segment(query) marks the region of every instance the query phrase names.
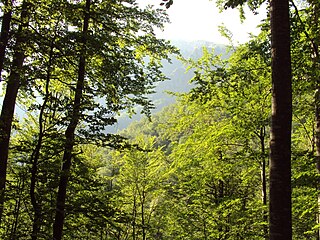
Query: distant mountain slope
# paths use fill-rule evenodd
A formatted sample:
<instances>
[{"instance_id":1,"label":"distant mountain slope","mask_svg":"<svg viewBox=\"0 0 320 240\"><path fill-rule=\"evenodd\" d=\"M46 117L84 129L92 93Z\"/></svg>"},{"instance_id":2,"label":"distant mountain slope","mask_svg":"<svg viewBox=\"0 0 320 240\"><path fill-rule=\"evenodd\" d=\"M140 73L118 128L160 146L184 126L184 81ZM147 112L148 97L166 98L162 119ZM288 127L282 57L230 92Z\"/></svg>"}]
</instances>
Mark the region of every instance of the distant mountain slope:
<instances>
[{"instance_id":1,"label":"distant mountain slope","mask_svg":"<svg viewBox=\"0 0 320 240\"><path fill-rule=\"evenodd\" d=\"M166 93L166 91L173 92L188 92L192 86L189 82L194 75L193 71L186 71L187 66L186 66L179 60L174 57L172 59L172 63L164 62L163 65L163 72L170 80L159 83L158 84L155 89L156 93L150 96L150 97L154 102L156 106L155 112L157 112L169 104L175 101L174 97ZM172 41L172 44L177 47L180 51L181 55L185 58L190 58L196 60L202 56L203 46L210 50L214 50L216 55L221 54L227 56L226 49L226 45L216 44L205 41L194 41L190 42L186 41Z\"/></svg>"},{"instance_id":2,"label":"distant mountain slope","mask_svg":"<svg viewBox=\"0 0 320 240\"><path fill-rule=\"evenodd\" d=\"M194 75L193 71L186 71L187 66L186 66L179 60L175 57L172 57L171 63L163 62L163 73L170 79L163 82L158 83L155 89L155 93L150 95L150 99L154 102L155 106L154 112L158 112L164 107L170 104L175 102L175 97L166 92L180 92L178 93L188 92L192 86L189 82ZM203 41L172 41L172 44L179 49L181 54L185 58L199 59L202 55L202 50L204 46L210 50L214 49L216 55L221 54L226 57L228 57L227 48L225 45L215 44L211 42ZM115 130L121 130L128 126L132 121L138 120L142 117L139 113L130 118L126 114L122 114L119 118L117 123L114 127Z\"/></svg>"}]
</instances>

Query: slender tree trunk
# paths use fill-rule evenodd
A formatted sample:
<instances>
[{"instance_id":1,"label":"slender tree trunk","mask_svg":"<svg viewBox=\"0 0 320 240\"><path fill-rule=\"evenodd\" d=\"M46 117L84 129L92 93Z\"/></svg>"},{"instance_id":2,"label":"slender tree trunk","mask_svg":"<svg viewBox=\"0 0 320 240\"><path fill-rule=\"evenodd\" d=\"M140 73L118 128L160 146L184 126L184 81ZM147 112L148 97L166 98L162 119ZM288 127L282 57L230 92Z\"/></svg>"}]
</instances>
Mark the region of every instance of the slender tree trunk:
<instances>
[{"instance_id":1,"label":"slender tree trunk","mask_svg":"<svg viewBox=\"0 0 320 240\"><path fill-rule=\"evenodd\" d=\"M136 198L136 194L134 190L133 199L133 206L132 213L133 211L132 215L133 213L132 228L132 239L135 240L136 240L136 221L137 213Z\"/></svg>"},{"instance_id":2,"label":"slender tree trunk","mask_svg":"<svg viewBox=\"0 0 320 240\"><path fill-rule=\"evenodd\" d=\"M11 72L7 83L5 96L3 102L2 109L0 117L0 225L4 206L7 166L9 147L9 143L13 118L14 110L19 87L20 87L20 82L23 63L25 56L23 46L26 41L24 32L27 25L27 4L25 0L22 5L21 19L21 23L19 27L16 40L15 49L13 60L11 68Z\"/></svg>"},{"instance_id":3,"label":"slender tree trunk","mask_svg":"<svg viewBox=\"0 0 320 240\"><path fill-rule=\"evenodd\" d=\"M65 133L65 137L66 137L64 149L63 162L60 176L60 180L56 204L56 210L55 219L53 227L53 240L61 240L62 236L65 214L65 207L67 186L69 178L72 161L72 152L74 145L75 135L75 131L79 121L81 112L81 103L83 96L84 82L85 78L86 52L87 35L89 23L90 15L90 8L91 0L86 0L85 13L83 24L82 37L82 49L80 55L77 84L75 92L75 96L74 100L73 107L72 117L68 126Z\"/></svg>"},{"instance_id":4,"label":"slender tree trunk","mask_svg":"<svg viewBox=\"0 0 320 240\"><path fill-rule=\"evenodd\" d=\"M1 32L0 39L0 82L1 80L1 71L2 73L4 63L5 55L6 50L9 38L10 25L12 17L12 0L5 0L4 3L4 12L2 20Z\"/></svg>"},{"instance_id":5,"label":"slender tree trunk","mask_svg":"<svg viewBox=\"0 0 320 240\"><path fill-rule=\"evenodd\" d=\"M142 233L142 240L146 240L146 231L145 216L145 192L146 191L142 190L141 203L141 217Z\"/></svg>"},{"instance_id":6,"label":"slender tree trunk","mask_svg":"<svg viewBox=\"0 0 320 240\"><path fill-rule=\"evenodd\" d=\"M207 240L208 239L207 234L207 228L206 219L207 218L203 217L203 240Z\"/></svg>"},{"instance_id":7,"label":"slender tree trunk","mask_svg":"<svg viewBox=\"0 0 320 240\"><path fill-rule=\"evenodd\" d=\"M18 184L18 188L16 194L18 197L15 201L14 216L14 221L12 225L10 236L10 240L14 240L17 239L17 231L19 219L20 213L21 204L23 193L25 182L25 177L23 173L20 180L19 178Z\"/></svg>"},{"instance_id":8,"label":"slender tree trunk","mask_svg":"<svg viewBox=\"0 0 320 240\"><path fill-rule=\"evenodd\" d=\"M53 58L53 53L54 47L52 42L50 51L48 64L47 69L45 88L45 95L43 103L40 110L39 117L39 132L37 144L32 154L31 159L32 165L31 172L30 193L31 203L34 211L33 228L31 238L32 240L36 240L40 231L41 223L41 207L36 195L36 187L38 172L38 165L44 134L45 129L44 128L44 113L47 103L49 99L49 87L51 76L51 70Z\"/></svg>"},{"instance_id":9,"label":"slender tree trunk","mask_svg":"<svg viewBox=\"0 0 320 240\"><path fill-rule=\"evenodd\" d=\"M270 206L269 211L270 223L270 240L292 240L291 198L291 136L292 114L291 58L290 55L290 31L289 8L289 4L288 0L272 0L270 12L271 20L271 36L272 58L272 121L271 125L270 156Z\"/></svg>"},{"instance_id":10,"label":"slender tree trunk","mask_svg":"<svg viewBox=\"0 0 320 240\"><path fill-rule=\"evenodd\" d=\"M265 140L265 127L261 127L259 135L261 151L261 192L263 208L267 206L267 190L266 171L266 159ZM264 208L262 213L263 215L263 219L265 223L269 222L268 221L268 217L266 208L265 210ZM265 239L268 239L268 228L266 224L265 226L263 228L264 235Z\"/></svg>"}]
</instances>

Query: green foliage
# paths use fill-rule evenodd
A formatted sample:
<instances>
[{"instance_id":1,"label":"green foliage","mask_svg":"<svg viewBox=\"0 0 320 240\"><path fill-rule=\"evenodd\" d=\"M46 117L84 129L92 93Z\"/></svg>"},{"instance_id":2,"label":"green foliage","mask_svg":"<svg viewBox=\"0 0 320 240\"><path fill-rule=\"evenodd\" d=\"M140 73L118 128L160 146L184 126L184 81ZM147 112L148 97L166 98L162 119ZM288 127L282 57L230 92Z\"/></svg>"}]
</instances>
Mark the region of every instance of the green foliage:
<instances>
[{"instance_id":1,"label":"green foliage","mask_svg":"<svg viewBox=\"0 0 320 240\"><path fill-rule=\"evenodd\" d=\"M162 186L165 191L164 204L167 208L161 210L162 217L168 224L162 224L161 239L265 239L268 234L267 203L263 200L267 192L261 193L263 185L261 175L263 169L268 181L267 167L269 124L271 115L270 108L271 90L269 33L267 29L246 44L237 47L229 59L225 60L204 48L202 57L196 60L186 60L195 76L191 81L196 85L189 93L180 95L178 102L152 118L150 123L147 119L134 124L125 130L125 134L134 138L139 134L156 137L157 146L163 146L168 157L169 169L168 182ZM313 239L317 234L318 226L316 222L318 174L315 167L314 152L314 142L313 81L306 80L313 75L306 70L315 71L307 52L302 52L298 42L293 45L294 76L294 116L292 141L293 147L293 166L292 175L293 197L293 213L294 239Z\"/></svg>"},{"instance_id":2,"label":"green foliage","mask_svg":"<svg viewBox=\"0 0 320 240\"><path fill-rule=\"evenodd\" d=\"M147 97L153 90L153 83L167 79L160 71L162 65L161 61L176 51L167 41L155 38L154 27L161 27L169 20L163 10L149 8L139 9L135 1L93 1L89 16L89 29L86 41L86 65L83 94L79 108L80 117L79 126L75 133L75 144L72 156L74 164L71 169L71 175L66 208L65 239L76 239L85 236L95 239L108 238L119 231L117 223L122 221L122 214L116 211L108 187L109 179L100 174L102 159L98 146L109 146L121 149L128 146L123 137L106 133L106 126L114 124L118 113L125 110L130 111L140 104L143 114L150 115L153 104ZM51 239L57 190L65 139L65 132L72 119L76 84L78 76L78 60L83 48L82 27L85 1L38 1L35 5L34 1L26 1L31 13L28 19L27 35L23 47L25 58L23 71L19 72L22 80L18 100L25 112L22 117L19 113L16 131L12 134L11 149L9 163L7 197L5 205L5 218L1 225L0 235L4 239L22 239L32 235L32 239ZM16 20L20 14L21 7L19 2L14 6L13 13ZM8 48L7 60L11 62L14 48L11 44ZM15 38L19 22L13 22L11 35ZM6 84L8 76L3 75Z\"/></svg>"},{"instance_id":3,"label":"green foliage","mask_svg":"<svg viewBox=\"0 0 320 240\"><path fill-rule=\"evenodd\" d=\"M112 180L112 187L114 194L114 199L117 207L121 209L128 220L120 226L122 230L122 234L128 234L135 239L147 239L155 237L160 231L159 221L162 217L157 208L163 207L162 203L164 196L164 191L162 186L167 180L167 170L166 158L162 150L154 148L154 138L145 137L141 135L135 139L143 150L133 150L121 152L114 152L111 154L113 167L117 169L116 174L110 176Z\"/></svg>"},{"instance_id":4,"label":"green foliage","mask_svg":"<svg viewBox=\"0 0 320 240\"><path fill-rule=\"evenodd\" d=\"M251 39L248 43L237 46L229 53L229 58L208 48L196 52L193 58L182 60L195 75L191 80L194 89L184 94L177 94L177 103L167 107L160 113L151 116L152 103L147 96L153 92L153 84L166 79L161 72L162 59L167 59L170 53L177 51L166 42L155 38L153 28L162 26L168 19L162 10L149 8L139 9L134 1L93 1L87 43L87 65L83 97L80 108L80 121L75 133L75 144L72 156L73 162L67 196L64 239L189 239L266 239L268 235L268 205L263 177L268 180L269 127L271 112L270 40L268 28L264 25L260 35ZM28 39L25 47L27 56L22 76L23 80L19 94L19 104L26 112L16 117L11 141L4 218L0 230L0 238L5 239L30 239L36 217L36 211L40 212L38 239L51 239L57 189L65 138L64 134L71 119L79 57L84 1L41 1L31 5L34 11L29 20ZM292 179L293 195L293 239L313 239L318 235L319 225L315 220L318 212L319 174L316 169L314 105L319 74L318 65L314 60L314 49L310 48L310 40L317 39L318 32L309 16L314 9L309 3L305 9L292 12L292 55L294 98L294 111L292 141L293 153ZM133 115L138 104L147 118L133 124L117 135L108 134L104 127L114 124L119 113L125 111ZM222 7L238 7L246 2L220 1ZM254 11L262 1L248 1L248 5ZM6 62L11 61L14 48L9 45ZM12 37L17 33L18 21L12 24ZM12 10L16 20L20 12L18 5ZM35 192L31 191L33 172L35 177ZM163 1L168 8L173 1ZM3 72L4 85L8 76ZM35 197L36 205L32 201L32 193ZM6 64L5 71L11 70Z\"/></svg>"},{"instance_id":5,"label":"green foliage","mask_svg":"<svg viewBox=\"0 0 320 240\"><path fill-rule=\"evenodd\" d=\"M163 224L161 231L161 239L216 239L259 238L264 239L263 230L266 225L264 216L266 208L261 199L261 190L260 167L266 153L261 147L261 139L265 140L266 135L260 133L260 129L268 127L269 111L268 112L270 94L268 85L269 81L268 66L258 51L252 51L255 42L239 47L229 60L224 60L205 49L201 58L197 60L188 60L190 68L195 72L195 76L192 80L197 86L188 94L180 96L179 102L171 107L166 108L163 112L153 117L150 122L144 121L134 124L126 130L125 134L130 136L139 141L138 132L148 136L156 137L157 146L162 146L169 157L168 161L170 165L167 183L161 186L164 190L163 206L167 209L160 208L162 217L169 224Z\"/></svg>"}]
</instances>

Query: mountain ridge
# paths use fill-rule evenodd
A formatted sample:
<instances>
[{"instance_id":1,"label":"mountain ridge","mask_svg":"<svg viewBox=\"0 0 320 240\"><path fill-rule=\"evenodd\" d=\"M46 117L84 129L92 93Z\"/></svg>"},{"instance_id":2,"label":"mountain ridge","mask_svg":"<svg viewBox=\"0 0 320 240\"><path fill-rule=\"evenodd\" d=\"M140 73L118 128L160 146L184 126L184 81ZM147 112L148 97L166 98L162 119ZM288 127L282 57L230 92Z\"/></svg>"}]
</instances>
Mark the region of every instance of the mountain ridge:
<instances>
[{"instance_id":1,"label":"mountain ridge","mask_svg":"<svg viewBox=\"0 0 320 240\"><path fill-rule=\"evenodd\" d=\"M192 88L192 84L190 84L190 80L193 78L194 74L192 70L187 71L187 66L184 65L176 56L172 56L171 62L163 61L163 74L169 79L162 82L157 83L155 87L155 93L149 95L149 99L153 101L156 108L152 110L152 114L160 111L165 107L175 102L175 96L169 94L168 92L172 92L181 93L188 92ZM224 57L227 58L229 55L227 51L227 46L222 44L216 44L212 42L200 40L193 41L177 40L172 40L171 44L179 49L181 56L186 59L190 58L194 60L199 59L202 55L204 46L210 51L214 51L216 55L220 54ZM119 131L127 127L131 122L138 121L143 117L139 112L139 109L136 110L137 114L130 117L126 113L122 113L119 117L117 123L110 128L114 128L113 132L114 131Z\"/></svg>"}]
</instances>

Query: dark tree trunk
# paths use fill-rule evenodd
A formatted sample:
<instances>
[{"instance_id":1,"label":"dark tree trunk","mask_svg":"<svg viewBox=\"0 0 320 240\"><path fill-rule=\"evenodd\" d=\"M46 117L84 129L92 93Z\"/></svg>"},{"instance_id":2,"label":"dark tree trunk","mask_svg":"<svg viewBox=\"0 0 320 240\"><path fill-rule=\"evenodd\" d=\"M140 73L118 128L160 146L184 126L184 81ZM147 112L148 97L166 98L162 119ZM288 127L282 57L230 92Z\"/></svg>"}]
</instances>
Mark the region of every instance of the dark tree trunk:
<instances>
[{"instance_id":1,"label":"dark tree trunk","mask_svg":"<svg viewBox=\"0 0 320 240\"><path fill-rule=\"evenodd\" d=\"M11 68L11 72L7 83L5 96L3 102L2 109L0 117L0 178L0 224L1 220L4 206L7 165L9 147L9 143L14 111L15 107L16 99L20 85L22 70L23 63L25 56L23 48L23 44L26 42L25 35L24 31L27 26L27 3L24 1L22 5L21 19L21 23L19 27L16 40L15 49L13 60Z\"/></svg>"},{"instance_id":2,"label":"dark tree trunk","mask_svg":"<svg viewBox=\"0 0 320 240\"><path fill-rule=\"evenodd\" d=\"M19 220L20 214L20 210L22 203L20 203L24 200L22 200L24 188L25 182L25 174L21 174L20 179L19 178L16 195L17 196L19 197L15 200L14 215L14 220L11 228L10 239L11 240L16 240L17 238L17 232Z\"/></svg>"},{"instance_id":3,"label":"dark tree trunk","mask_svg":"<svg viewBox=\"0 0 320 240\"><path fill-rule=\"evenodd\" d=\"M261 162L262 160L261 167L261 173L262 191L262 201L263 205L267 205L267 189L266 172L266 158L265 141L265 127L262 127L260 130L260 134L259 139L260 137L261 155Z\"/></svg>"},{"instance_id":4,"label":"dark tree trunk","mask_svg":"<svg viewBox=\"0 0 320 240\"><path fill-rule=\"evenodd\" d=\"M271 20L271 36L272 58L272 121L271 125L270 156L270 231L270 240L292 240L291 199L291 136L292 114L292 97L291 74L290 39L289 0L272 0L270 12Z\"/></svg>"},{"instance_id":5,"label":"dark tree trunk","mask_svg":"<svg viewBox=\"0 0 320 240\"><path fill-rule=\"evenodd\" d=\"M2 73L4 63L5 55L6 50L9 38L10 25L12 17L12 0L8 0L4 1L4 7L5 11L3 15L2 22L0 40L0 82L1 80L1 71Z\"/></svg>"},{"instance_id":6,"label":"dark tree trunk","mask_svg":"<svg viewBox=\"0 0 320 240\"><path fill-rule=\"evenodd\" d=\"M45 88L45 95L43 103L40 110L39 117L39 132L37 144L32 154L31 158L32 166L31 171L30 194L31 202L33 209L34 213L33 224L31 239L36 240L40 231L41 223L41 205L37 197L36 190L36 186L38 174L38 165L44 134L45 129L44 128L44 113L47 103L49 99L49 87L51 76L51 72L53 57L53 52L54 48L52 42L50 51L48 64L47 69Z\"/></svg>"},{"instance_id":7,"label":"dark tree trunk","mask_svg":"<svg viewBox=\"0 0 320 240\"><path fill-rule=\"evenodd\" d=\"M68 126L65 133L66 140L65 141L63 160L58 191L56 206L56 212L55 219L53 227L53 240L61 240L62 236L65 214L65 207L67 186L69 178L72 161L72 151L74 146L75 132L78 123L80 118L81 110L81 104L83 93L85 76L86 54L86 49L87 35L89 23L90 15L90 6L91 0L86 0L85 14L83 23L82 38L82 50L80 56L78 72L78 77L74 100L73 107L72 117Z\"/></svg>"},{"instance_id":8,"label":"dark tree trunk","mask_svg":"<svg viewBox=\"0 0 320 240\"><path fill-rule=\"evenodd\" d=\"M267 206L267 189L266 170L266 166L267 166L266 162L266 158L265 139L265 127L261 127L259 135L261 151L261 189L262 203L265 208ZM266 224L268 222L268 219L267 208L263 209L262 215L263 213L263 219ZM268 226L266 225L263 228L264 235L265 239L268 239L269 238L268 233Z\"/></svg>"}]
</instances>

